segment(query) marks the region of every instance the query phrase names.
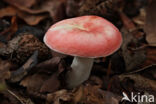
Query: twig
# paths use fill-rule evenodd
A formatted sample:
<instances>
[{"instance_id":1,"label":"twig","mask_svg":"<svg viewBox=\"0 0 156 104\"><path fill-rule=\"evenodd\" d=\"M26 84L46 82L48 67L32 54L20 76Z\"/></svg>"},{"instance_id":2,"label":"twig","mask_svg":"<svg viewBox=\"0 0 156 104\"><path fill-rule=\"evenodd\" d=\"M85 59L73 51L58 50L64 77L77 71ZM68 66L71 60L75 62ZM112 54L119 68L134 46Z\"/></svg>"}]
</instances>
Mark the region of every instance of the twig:
<instances>
[{"instance_id":1,"label":"twig","mask_svg":"<svg viewBox=\"0 0 156 104\"><path fill-rule=\"evenodd\" d=\"M22 103L20 104L25 104L17 95L10 90L8 89L7 91L12 95L18 100Z\"/></svg>"},{"instance_id":2,"label":"twig","mask_svg":"<svg viewBox=\"0 0 156 104\"><path fill-rule=\"evenodd\" d=\"M156 67L156 64L151 64L153 65L149 65L137 70L130 72L124 74L133 74L139 72L140 72L147 69L151 67L155 67L154 66Z\"/></svg>"}]
</instances>

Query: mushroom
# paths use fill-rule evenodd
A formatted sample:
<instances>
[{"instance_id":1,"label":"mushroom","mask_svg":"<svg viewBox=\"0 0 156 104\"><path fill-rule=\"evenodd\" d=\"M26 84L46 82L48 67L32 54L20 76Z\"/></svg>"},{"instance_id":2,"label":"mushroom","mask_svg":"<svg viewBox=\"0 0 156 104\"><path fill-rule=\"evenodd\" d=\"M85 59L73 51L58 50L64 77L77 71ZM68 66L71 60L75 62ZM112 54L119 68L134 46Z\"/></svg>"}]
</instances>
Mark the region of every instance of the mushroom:
<instances>
[{"instance_id":1,"label":"mushroom","mask_svg":"<svg viewBox=\"0 0 156 104\"><path fill-rule=\"evenodd\" d=\"M69 88L73 88L79 85L88 79L89 76L93 65L94 59L94 58L103 57L110 55L119 49L122 42L122 38L121 34L117 28L111 23L105 19L101 17L92 15L88 16L82 16L63 20L51 26L49 30L47 32L44 37L44 41L47 46L51 49L57 52L69 55L74 56L73 62L72 62L71 66L72 70L68 71L66 77L67 87Z\"/></svg>"}]
</instances>

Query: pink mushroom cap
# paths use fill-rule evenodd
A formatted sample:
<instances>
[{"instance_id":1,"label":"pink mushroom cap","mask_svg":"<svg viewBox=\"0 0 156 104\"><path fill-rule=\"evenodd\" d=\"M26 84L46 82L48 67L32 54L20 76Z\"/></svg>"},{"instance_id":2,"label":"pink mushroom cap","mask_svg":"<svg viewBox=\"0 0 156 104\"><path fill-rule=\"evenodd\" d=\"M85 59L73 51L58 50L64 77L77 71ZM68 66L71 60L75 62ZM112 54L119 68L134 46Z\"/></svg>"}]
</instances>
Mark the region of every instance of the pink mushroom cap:
<instances>
[{"instance_id":1,"label":"pink mushroom cap","mask_svg":"<svg viewBox=\"0 0 156 104\"><path fill-rule=\"evenodd\" d=\"M44 37L44 41L47 46L51 49L57 52L69 55L76 56L94 58L98 57L102 57L107 56L113 53L118 49L119 49L122 42L122 38L121 34L117 28L111 23L105 19L101 17L97 16L82 16L80 17L79 17L68 19L63 20L51 26L50 28L46 33Z\"/></svg>"}]
</instances>

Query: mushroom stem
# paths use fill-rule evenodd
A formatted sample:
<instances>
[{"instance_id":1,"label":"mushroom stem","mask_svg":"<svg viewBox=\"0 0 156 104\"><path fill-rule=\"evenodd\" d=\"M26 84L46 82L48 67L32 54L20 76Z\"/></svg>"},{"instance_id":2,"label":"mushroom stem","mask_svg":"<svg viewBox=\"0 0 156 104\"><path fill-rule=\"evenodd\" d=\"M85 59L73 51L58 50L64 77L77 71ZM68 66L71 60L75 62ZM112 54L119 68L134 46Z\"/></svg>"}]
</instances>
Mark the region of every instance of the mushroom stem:
<instances>
[{"instance_id":1,"label":"mushroom stem","mask_svg":"<svg viewBox=\"0 0 156 104\"><path fill-rule=\"evenodd\" d=\"M68 72L67 73L67 87L69 88L73 88L79 85L88 79L89 76L92 68L94 59L92 58L77 57L75 56L71 65L72 70Z\"/></svg>"}]
</instances>

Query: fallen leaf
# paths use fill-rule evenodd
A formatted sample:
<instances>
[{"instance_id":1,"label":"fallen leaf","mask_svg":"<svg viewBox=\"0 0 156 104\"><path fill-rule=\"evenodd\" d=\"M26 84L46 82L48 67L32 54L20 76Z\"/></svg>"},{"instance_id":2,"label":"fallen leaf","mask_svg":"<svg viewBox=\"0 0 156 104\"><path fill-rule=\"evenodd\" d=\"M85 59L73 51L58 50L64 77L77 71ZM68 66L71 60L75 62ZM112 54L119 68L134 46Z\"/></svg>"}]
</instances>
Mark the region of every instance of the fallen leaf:
<instances>
[{"instance_id":1,"label":"fallen leaf","mask_svg":"<svg viewBox=\"0 0 156 104\"><path fill-rule=\"evenodd\" d=\"M30 0L32 1L28 0L2 0L12 5L17 6L18 5L19 6L28 8L35 4L36 0Z\"/></svg>"},{"instance_id":2,"label":"fallen leaf","mask_svg":"<svg viewBox=\"0 0 156 104\"><path fill-rule=\"evenodd\" d=\"M152 65L147 66L141 69L144 69L138 72L139 73L143 76L147 78L152 80L156 80L156 64L152 64Z\"/></svg>"},{"instance_id":3,"label":"fallen leaf","mask_svg":"<svg viewBox=\"0 0 156 104\"><path fill-rule=\"evenodd\" d=\"M40 63L33 68L34 72L36 70L41 70L41 72L48 72L48 73L52 72L56 72L57 70L58 64L60 63L61 59L58 57L54 57L50 59Z\"/></svg>"},{"instance_id":4,"label":"fallen leaf","mask_svg":"<svg viewBox=\"0 0 156 104\"><path fill-rule=\"evenodd\" d=\"M133 90L134 89L140 91L144 91L142 92L146 91L150 93L154 93L155 96L156 94L156 88L155 84L156 86L156 81L154 80L149 79L138 74L133 74L129 75L120 75L119 77L120 81L123 81L128 78L130 80L134 81L133 85ZM128 89L128 87L128 86L125 85L124 88L126 88L127 86L127 89L125 90L130 91L132 90L128 90L131 89L132 89L132 88L130 85Z\"/></svg>"},{"instance_id":5,"label":"fallen leaf","mask_svg":"<svg viewBox=\"0 0 156 104\"><path fill-rule=\"evenodd\" d=\"M60 82L59 75L64 71L64 67L62 66L62 62L59 57L53 57L52 59L45 61L39 64L31 70L32 75L28 75L20 84L27 88L27 90L31 93L51 93L59 89L61 84ZM36 83L36 80L40 80L38 81Z\"/></svg>"},{"instance_id":6,"label":"fallen leaf","mask_svg":"<svg viewBox=\"0 0 156 104\"><path fill-rule=\"evenodd\" d=\"M142 67L148 66L154 64L156 64L156 48L154 47L148 47L147 46L146 51L147 49L146 56L147 54L145 62L142 64Z\"/></svg>"},{"instance_id":7,"label":"fallen leaf","mask_svg":"<svg viewBox=\"0 0 156 104\"><path fill-rule=\"evenodd\" d=\"M118 51L120 52L117 52L111 56L111 71L114 71L109 73L112 73L110 74L116 73L114 74L118 74L122 73L126 71L125 62L125 61L123 57L120 53L122 51Z\"/></svg>"},{"instance_id":8,"label":"fallen leaf","mask_svg":"<svg viewBox=\"0 0 156 104\"><path fill-rule=\"evenodd\" d=\"M59 64L57 64L58 68L56 68L57 70L55 73L50 76L50 78L47 78L49 79L45 81L41 87L40 92L43 92L41 93L45 92L44 93L47 92L51 93L57 90L61 87L61 85L65 84L63 83L61 83L64 82L66 81L64 80L65 78L62 79L62 82L60 80L60 78L59 78L61 73L63 72L65 68L64 69L63 63L61 60Z\"/></svg>"},{"instance_id":9,"label":"fallen leaf","mask_svg":"<svg viewBox=\"0 0 156 104\"><path fill-rule=\"evenodd\" d=\"M26 87L28 92L33 92L31 91L35 92L39 92L40 89L45 80L47 80L47 79L49 76L45 74L39 73L35 73L37 74L27 76L27 77L23 79L20 83L20 85L24 86L25 87Z\"/></svg>"},{"instance_id":10,"label":"fallen leaf","mask_svg":"<svg viewBox=\"0 0 156 104\"><path fill-rule=\"evenodd\" d=\"M135 30L136 28L133 22L130 18L129 19L127 15L126 17L126 14L124 12L120 11L118 12L122 22L123 22L123 24L126 28L129 32L130 30L130 32Z\"/></svg>"},{"instance_id":11,"label":"fallen leaf","mask_svg":"<svg viewBox=\"0 0 156 104\"><path fill-rule=\"evenodd\" d=\"M64 19L65 15L65 0L59 0L61 1L55 0L46 0L46 2L44 2L40 8L40 10L49 12L49 13L53 20L53 22L56 22L60 20Z\"/></svg>"},{"instance_id":12,"label":"fallen leaf","mask_svg":"<svg viewBox=\"0 0 156 104\"><path fill-rule=\"evenodd\" d=\"M134 23L124 12L120 10L118 13L119 13L122 23L123 21L124 28L125 28L130 32L132 33L128 35L133 35L134 37L132 38L137 38L138 40L144 38L144 33L139 31L138 27L134 24Z\"/></svg>"},{"instance_id":13,"label":"fallen leaf","mask_svg":"<svg viewBox=\"0 0 156 104\"><path fill-rule=\"evenodd\" d=\"M47 101L49 102L53 102L53 104L61 104L60 101L60 100L63 101L71 101L71 97L72 97L71 93L64 89L60 90L54 93L51 93L47 95Z\"/></svg>"},{"instance_id":14,"label":"fallen leaf","mask_svg":"<svg viewBox=\"0 0 156 104\"><path fill-rule=\"evenodd\" d=\"M156 79L156 73L155 75L156 69L155 71L156 67L156 64L151 64L153 65L149 65L142 68L138 69L137 70L126 73L127 74L134 74L139 73L143 76L148 76L149 79ZM149 70L150 70L150 71L149 72Z\"/></svg>"},{"instance_id":15,"label":"fallen leaf","mask_svg":"<svg viewBox=\"0 0 156 104\"><path fill-rule=\"evenodd\" d=\"M35 25L39 23L39 22L47 17L47 15L42 15L44 14L40 15L35 15L21 11L14 7L10 6L8 6L8 7L0 9L0 17L9 16L15 16L16 15L20 18L24 20L27 24L31 25Z\"/></svg>"},{"instance_id":16,"label":"fallen leaf","mask_svg":"<svg viewBox=\"0 0 156 104\"><path fill-rule=\"evenodd\" d=\"M126 14L127 15L130 17L134 17L138 15L139 13L139 11L141 8L146 6L147 2L146 0L141 0L129 1L125 0L127 1L124 0L125 4L123 6L123 10Z\"/></svg>"},{"instance_id":17,"label":"fallen leaf","mask_svg":"<svg viewBox=\"0 0 156 104\"><path fill-rule=\"evenodd\" d=\"M17 23L17 19L16 16L13 16L11 20L11 26L5 30L0 33L2 35L7 35L5 37L7 38L4 40L8 40L7 41L11 39L16 31L17 31L18 27Z\"/></svg>"},{"instance_id":18,"label":"fallen leaf","mask_svg":"<svg viewBox=\"0 0 156 104\"><path fill-rule=\"evenodd\" d=\"M80 101L80 103L91 104L119 104L120 100L121 100L121 96L119 96L108 91L101 90L98 86L93 86L89 84L90 85L84 86L83 99L84 100Z\"/></svg>"},{"instance_id":19,"label":"fallen leaf","mask_svg":"<svg viewBox=\"0 0 156 104\"><path fill-rule=\"evenodd\" d=\"M0 32L4 31L4 30L10 26L10 22L8 22L8 21L4 19L0 19L0 25L1 23L0 28ZM1 41L2 41L2 40L1 39Z\"/></svg>"},{"instance_id":20,"label":"fallen leaf","mask_svg":"<svg viewBox=\"0 0 156 104\"><path fill-rule=\"evenodd\" d=\"M74 17L78 16L79 12L79 9L77 8L80 8L84 1L82 0L67 0L66 7L66 13L68 17Z\"/></svg>"},{"instance_id":21,"label":"fallen leaf","mask_svg":"<svg viewBox=\"0 0 156 104\"><path fill-rule=\"evenodd\" d=\"M145 8L141 8L143 9L140 9L140 14L137 16L133 18L133 20L138 26L139 24L139 28L144 28L145 24L145 19L146 13Z\"/></svg>"},{"instance_id":22,"label":"fallen leaf","mask_svg":"<svg viewBox=\"0 0 156 104\"><path fill-rule=\"evenodd\" d=\"M125 91L125 92L129 93L134 92L140 93L141 92L148 92L148 93L156 95L156 81L152 79L150 79L146 76L143 76L143 72L144 74L150 71L152 70L145 70L147 71L138 72L134 74L132 73L117 75L111 78L111 80L109 84L109 86L111 85L110 89L108 89L114 93L120 94Z\"/></svg>"},{"instance_id":23,"label":"fallen leaf","mask_svg":"<svg viewBox=\"0 0 156 104\"><path fill-rule=\"evenodd\" d=\"M60 53L59 53L55 51L51 50L51 53L53 57L58 57L63 58L67 57L67 55Z\"/></svg>"},{"instance_id":24,"label":"fallen leaf","mask_svg":"<svg viewBox=\"0 0 156 104\"><path fill-rule=\"evenodd\" d=\"M10 2L9 0L5 0L5 2L9 3L10 5L14 6L20 10L29 13L29 14L36 14L37 15L37 14L39 15L39 14L42 14L42 15L40 15L40 19L45 18L45 17L44 18L42 13L45 13L48 12L52 18L53 20L53 22L56 22L63 19L65 17L65 3L66 1L65 0L60 0L59 2L58 0L47 0L41 3L40 7L33 10L33 9L29 9L29 8L27 8L27 7L23 6L21 4L20 2L16 2L14 3L14 2ZM24 16L24 14L22 14L24 12L20 13L22 18L23 17L26 22L29 23L30 25L34 25L34 24L31 24L31 22L33 23L34 21L32 19L36 19L36 22L37 22L37 20L36 17L33 15L32 16L31 15L26 15ZM29 17L30 19L29 21L27 17ZM17 0L13 0L13 1L17 1ZM26 2L28 2L27 0ZM25 16L27 16L26 18ZM29 16L31 16L31 18ZM38 19L39 19L39 16ZM22 3L22 4L24 4ZM30 22L30 21L32 21ZM41 16L42 16L42 17ZM24 17L25 17L25 18ZM33 17L34 17L34 18ZM32 19L31 19L32 18ZM39 21L39 20L38 20Z\"/></svg>"},{"instance_id":25,"label":"fallen leaf","mask_svg":"<svg viewBox=\"0 0 156 104\"><path fill-rule=\"evenodd\" d=\"M33 10L28 7L31 7L36 1L37 0L28 1L30 0L25 0L26 3L29 3L27 4L26 5L23 1L24 0L12 0L12 2L9 1L11 0L3 0L6 2L12 6L13 6L22 11L25 12L32 14L44 13L46 11L44 10L39 10L41 9L37 10ZM15 2L14 3L14 1L15 1Z\"/></svg>"},{"instance_id":26,"label":"fallen leaf","mask_svg":"<svg viewBox=\"0 0 156 104\"><path fill-rule=\"evenodd\" d=\"M74 90L73 99L74 104L78 104L77 103L81 102L84 96L84 90L83 86L80 86L75 92Z\"/></svg>"},{"instance_id":27,"label":"fallen leaf","mask_svg":"<svg viewBox=\"0 0 156 104\"><path fill-rule=\"evenodd\" d=\"M84 1L83 1L81 6L80 7L78 11L79 11L79 14L77 15L96 15L104 17L109 20L113 20L115 17L117 8L120 8L118 7L121 0L114 0L116 1L110 0L86 0ZM75 9L72 10L75 11Z\"/></svg>"},{"instance_id":28,"label":"fallen leaf","mask_svg":"<svg viewBox=\"0 0 156 104\"><path fill-rule=\"evenodd\" d=\"M58 79L58 74L56 73L54 73L49 79L45 81L41 87L40 92L43 93L48 93L46 92L51 93L55 91L59 89L58 88L60 87L60 81Z\"/></svg>"},{"instance_id":29,"label":"fallen leaf","mask_svg":"<svg viewBox=\"0 0 156 104\"><path fill-rule=\"evenodd\" d=\"M103 83L103 82L99 77L95 76L91 75L93 76L90 76L89 80L85 83L88 84L88 83L95 86L95 85L99 87L100 89L102 87ZM106 69L105 68L105 70L106 70Z\"/></svg>"},{"instance_id":30,"label":"fallen leaf","mask_svg":"<svg viewBox=\"0 0 156 104\"><path fill-rule=\"evenodd\" d=\"M135 85L139 88L145 88L150 89L148 88L156 89L156 85L155 87L156 83L156 81L153 81L141 76L142 75L138 75L134 74L135 75L121 75L118 77L122 80L127 77L128 77L134 80L135 81Z\"/></svg>"},{"instance_id":31,"label":"fallen leaf","mask_svg":"<svg viewBox=\"0 0 156 104\"><path fill-rule=\"evenodd\" d=\"M5 8L0 9L0 16L1 18L5 16L12 16L16 15L17 12L15 8L10 6Z\"/></svg>"},{"instance_id":32,"label":"fallen leaf","mask_svg":"<svg viewBox=\"0 0 156 104\"><path fill-rule=\"evenodd\" d=\"M7 79L9 79L11 75L10 70L13 66L9 61L5 61L0 59L0 82L2 82Z\"/></svg>"},{"instance_id":33,"label":"fallen leaf","mask_svg":"<svg viewBox=\"0 0 156 104\"><path fill-rule=\"evenodd\" d=\"M30 25L34 25L38 24L38 23L48 17L46 16L48 15L34 15L28 14L21 12L19 12L16 14L28 24Z\"/></svg>"},{"instance_id":34,"label":"fallen leaf","mask_svg":"<svg viewBox=\"0 0 156 104\"><path fill-rule=\"evenodd\" d=\"M156 12L155 14L156 6L156 1L155 0L151 0L153 1L148 5L146 13L147 13L146 16L145 24L146 38L147 41L150 46L156 46Z\"/></svg>"},{"instance_id":35,"label":"fallen leaf","mask_svg":"<svg viewBox=\"0 0 156 104\"><path fill-rule=\"evenodd\" d=\"M122 54L125 62L126 70L128 71L133 70L140 66L145 61L146 57L146 51L142 49L140 50L133 50L135 51L128 49L128 48L130 44L134 44L135 48L136 46L137 48L138 44L140 45L139 39L134 37L133 32L128 32L128 30L124 28L122 28L121 31L123 35L123 43L121 47L122 51Z\"/></svg>"}]
</instances>

